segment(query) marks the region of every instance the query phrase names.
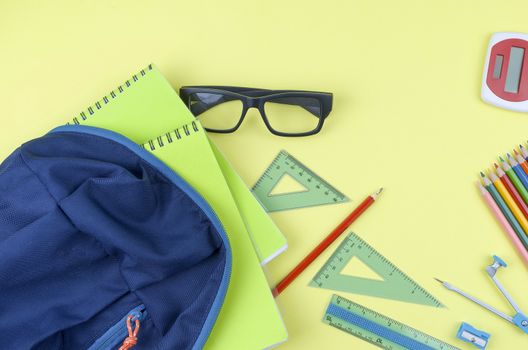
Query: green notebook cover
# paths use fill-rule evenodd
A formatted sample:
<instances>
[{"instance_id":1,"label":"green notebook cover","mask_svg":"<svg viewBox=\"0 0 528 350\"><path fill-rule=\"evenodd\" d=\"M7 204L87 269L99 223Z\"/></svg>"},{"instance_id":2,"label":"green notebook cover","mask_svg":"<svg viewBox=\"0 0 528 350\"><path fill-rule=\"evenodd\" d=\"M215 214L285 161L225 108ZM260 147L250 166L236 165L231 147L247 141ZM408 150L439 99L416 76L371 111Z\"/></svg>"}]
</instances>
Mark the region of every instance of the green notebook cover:
<instances>
[{"instance_id":1,"label":"green notebook cover","mask_svg":"<svg viewBox=\"0 0 528 350\"><path fill-rule=\"evenodd\" d=\"M154 65L149 65L99 101L79 114L71 123L95 126L119 132L137 143L141 144L194 119L172 87ZM249 232L256 251L262 264L267 263L287 248L287 243L286 239L254 196L215 145L211 142L215 155Z\"/></svg>"},{"instance_id":2,"label":"green notebook cover","mask_svg":"<svg viewBox=\"0 0 528 350\"><path fill-rule=\"evenodd\" d=\"M263 265L272 260L287 249L287 242L285 238L258 201L246 186L243 181L225 157L212 141L209 139L211 147L216 157L218 163L234 197L239 210L253 241L253 244L262 264Z\"/></svg>"},{"instance_id":3,"label":"green notebook cover","mask_svg":"<svg viewBox=\"0 0 528 350\"><path fill-rule=\"evenodd\" d=\"M187 109L176 93L155 67L150 66L73 119L73 123L103 127L120 133L130 138L158 157L183 177L208 201L225 227L229 237L233 255L233 266L231 280L224 304L206 346L207 349L264 349L286 340L287 333L265 277L256 252L261 248L255 248L245 226L252 228L252 235L261 230L261 224L278 231L269 218L271 225L258 213L264 209L254 207L255 198L246 196L237 200L235 193L241 194L240 183L250 192L219 152L210 142L205 132Z\"/></svg>"}]
</instances>

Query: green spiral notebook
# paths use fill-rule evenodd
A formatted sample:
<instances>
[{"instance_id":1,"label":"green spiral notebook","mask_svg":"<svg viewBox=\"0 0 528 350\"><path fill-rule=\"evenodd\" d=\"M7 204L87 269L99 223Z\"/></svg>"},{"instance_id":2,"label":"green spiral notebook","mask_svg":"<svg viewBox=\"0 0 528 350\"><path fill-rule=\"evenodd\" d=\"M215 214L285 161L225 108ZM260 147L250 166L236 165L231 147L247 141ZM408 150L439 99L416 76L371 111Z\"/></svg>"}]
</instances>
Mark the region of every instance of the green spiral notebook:
<instances>
[{"instance_id":1,"label":"green spiral notebook","mask_svg":"<svg viewBox=\"0 0 528 350\"><path fill-rule=\"evenodd\" d=\"M231 281L224 304L206 346L207 349L261 349L268 348L287 339L287 333L260 264L272 258L286 246L285 239L236 173L218 150L210 141L201 126L190 113L174 90L157 69L152 64L73 119L73 123L102 127L125 135L162 160L193 186L210 204L227 231L230 240L233 256L233 264Z\"/></svg>"}]
</instances>

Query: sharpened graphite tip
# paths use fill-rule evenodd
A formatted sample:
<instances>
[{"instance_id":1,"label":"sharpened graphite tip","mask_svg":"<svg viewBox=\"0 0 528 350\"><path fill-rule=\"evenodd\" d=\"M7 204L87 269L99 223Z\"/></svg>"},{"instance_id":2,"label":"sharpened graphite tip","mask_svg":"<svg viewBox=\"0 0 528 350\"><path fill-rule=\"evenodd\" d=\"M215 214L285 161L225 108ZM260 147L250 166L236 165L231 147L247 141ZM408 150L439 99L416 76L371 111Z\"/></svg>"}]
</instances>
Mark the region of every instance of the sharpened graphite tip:
<instances>
[{"instance_id":1,"label":"sharpened graphite tip","mask_svg":"<svg viewBox=\"0 0 528 350\"><path fill-rule=\"evenodd\" d=\"M444 284L444 281L441 280L435 277L434 278L435 280L442 284Z\"/></svg>"},{"instance_id":2,"label":"sharpened graphite tip","mask_svg":"<svg viewBox=\"0 0 528 350\"><path fill-rule=\"evenodd\" d=\"M379 189L371 195L371 196L375 201L383 191L385 189L382 187Z\"/></svg>"}]
</instances>

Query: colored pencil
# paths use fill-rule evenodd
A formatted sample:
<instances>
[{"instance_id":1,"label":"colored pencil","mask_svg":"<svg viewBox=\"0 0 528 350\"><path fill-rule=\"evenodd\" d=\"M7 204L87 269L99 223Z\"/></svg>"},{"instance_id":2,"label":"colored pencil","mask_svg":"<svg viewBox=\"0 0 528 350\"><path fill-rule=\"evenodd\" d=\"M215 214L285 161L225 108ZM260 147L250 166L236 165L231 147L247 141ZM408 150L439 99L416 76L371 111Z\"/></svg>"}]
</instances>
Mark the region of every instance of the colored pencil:
<instances>
[{"instance_id":1,"label":"colored pencil","mask_svg":"<svg viewBox=\"0 0 528 350\"><path fill-rule=\"evenodd\" d=\"M483 187L481 183L478 183L479 189L484 199L488 206L503 228L512 242L519 254L527 265L528 267L528 251L523 245L519 238L514 231L512 227L507 220L497 205L488 191Z\"/></svg>"},{"instance_id":2,"label":"colored pencil","mask_svg":"<svg viewBox=\"0 0 528 350\"><path fill-rule=\"evenodd\" d=\"M278 296L283 291L312 263L315 259L337 239L344 231L374 203L384 188L380 188L377 192L369 196L354 209L330 234L317 246L284 278L279 282L273 291L274 296Z\"/></svg>"},{"instance_id":3,"label":"colored pencil","mask_svg":"<svg viewBox=\"0 0 528 350\"><path fill-rule=\"evenodd\" d=\"M528 178L526 174L522 168L516 160L508 153L507 152L507 157L510 165L514 171L523 185L525 189L528 189Z\"/></svg>"},{"instance_id":4,"label":"colored pencil","mask_svg":"<svg viewBox=\"0 0 528 350\"><path fill-rule=\"evenodd\" d=\"M496 169L497 174L499 178L506 188L523 214L528 220L528 205L524 201L519 193L511 181L502 169L495 163L494 165Z\"/></svg>"},{"instance_id":5,"label":"colored pencil","mask_svg":"<svg viewBox=\"0 0 528 350\"><path fill-rule=\"evenodd\" d=\"M523 200L528 206L528 192L515 172L509 164L501 157L500 156L500 161L502 168L516 188L523 199Z\"/></svg>"},{"instance_id":6,"label":"colored pencil","mask_svg":"<svg viewBox=\"0 0 528 350\"><path fill-rule=\"evenodd\" d=\"M520 143L519 148L521 153L524 158L527 159L528 157L528 150L526 150L526 148L521 144Z\"/></svg>"},{"instance_id":7,"label":"colored pencil","mask_svg":"<svg viewBox=\"0 0 528 350\"><path fill-rule=\"evenodd\" d=\"M528 164L524 158L515 150L514 151L514 156L517 161L522 169L525 175L528 175Z\"/></svg>"},{"instance_id":8,"label":"colored pencil","mask_svg":"<svg viewBox=\"0 0 528 350\"><path fill-rule=\"evenodd\" d=\"M510 209L513 214L526 234L528 231L528 221L519 207L511 195L506 188L497 175L490 171L489 177L495 187L504 201Z\"/></svg>"},{"instance_id":9,"label":"colored pencil","mask_svg":"<svg viewBox=\"0 0 528 350\"><path fill-rule=\"evenodd\" d=\"M523 241L523 244L526 243L525 248L528 248L528 240L525 242L522 238L526 236L522 228L494 186L489 179L485 174L481 172L481 176L484 183L484 186L488 191L493 198L495 202L502 212L510 224L520 240Z\"/></svg>"}]
</instances>

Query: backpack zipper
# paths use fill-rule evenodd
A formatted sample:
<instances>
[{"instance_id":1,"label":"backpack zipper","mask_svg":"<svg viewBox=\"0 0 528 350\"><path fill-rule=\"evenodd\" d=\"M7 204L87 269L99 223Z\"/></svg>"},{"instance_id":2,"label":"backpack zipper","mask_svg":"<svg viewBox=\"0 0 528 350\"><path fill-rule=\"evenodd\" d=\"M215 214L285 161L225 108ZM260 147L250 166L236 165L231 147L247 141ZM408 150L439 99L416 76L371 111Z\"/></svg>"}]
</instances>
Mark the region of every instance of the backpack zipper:
<instances>
[{"instance_id":1,"label":"backpack zipper","mask_svg":"<svg viewBox=\"0 0 528 350\"><path fill-rule=\"evenodd\" d=\"M128 335L128 331L126 322L128 317L132 316L131 321L139 320L140 322L144 320L148 314L143 303L128 312L123 318L110 328L89 347L88 350L113 350L117 348L124 340Z\"/></svg>"}]
</instances>

